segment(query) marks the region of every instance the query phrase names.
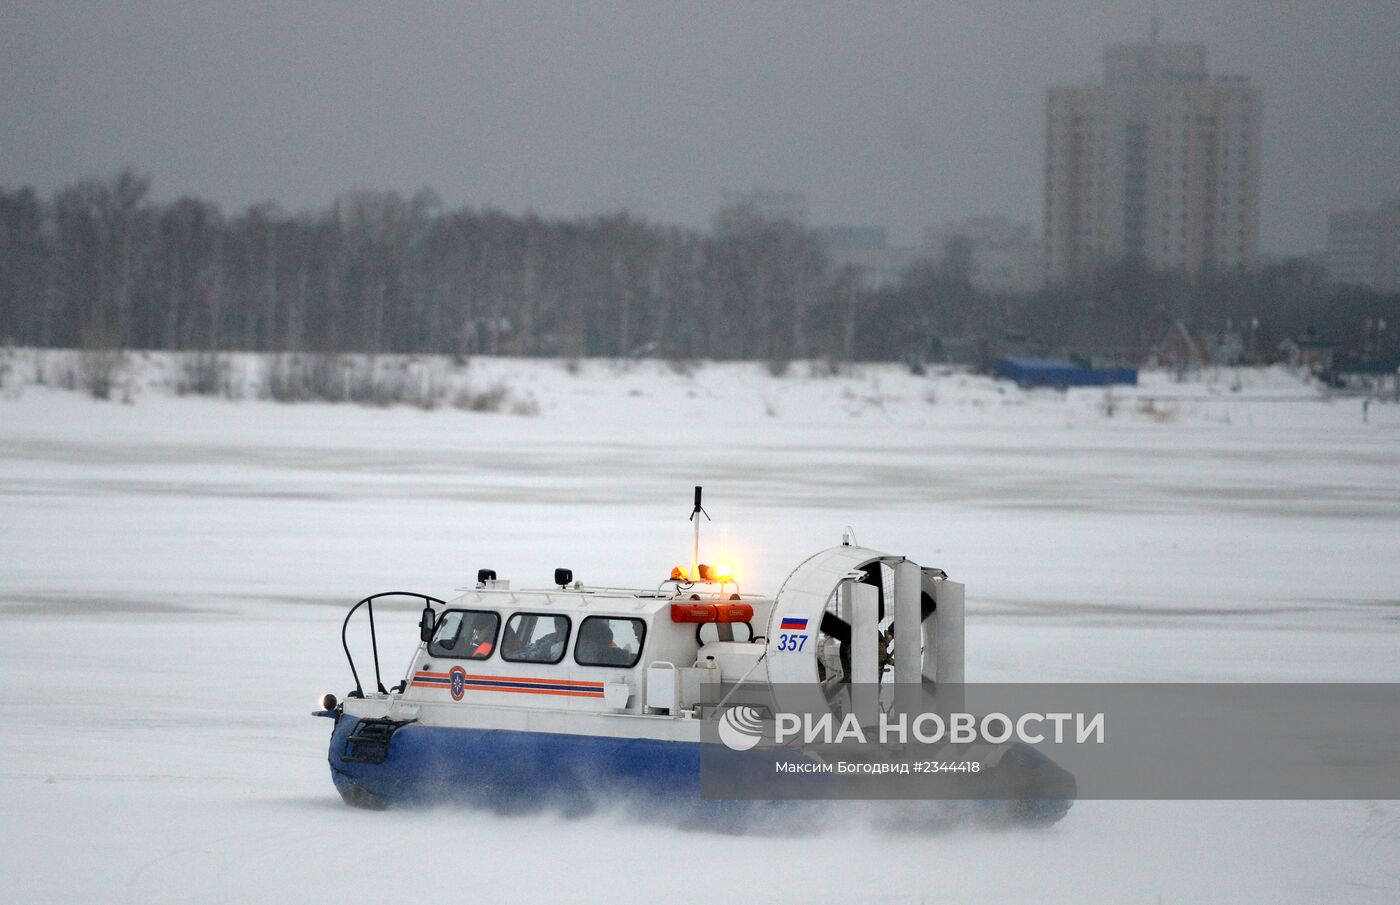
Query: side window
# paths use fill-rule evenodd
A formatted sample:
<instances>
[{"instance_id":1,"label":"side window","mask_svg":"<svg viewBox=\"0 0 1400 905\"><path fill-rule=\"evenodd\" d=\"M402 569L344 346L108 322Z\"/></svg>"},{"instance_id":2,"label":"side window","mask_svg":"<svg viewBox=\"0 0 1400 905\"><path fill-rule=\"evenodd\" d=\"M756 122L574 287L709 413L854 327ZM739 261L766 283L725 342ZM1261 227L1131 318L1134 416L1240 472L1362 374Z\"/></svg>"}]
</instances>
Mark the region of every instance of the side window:
<instances>
[{"instance_id":1,"label":"side window","mask_svg":"<svg viewBox=\"0 0 1400 905\"><path fill-rule=\"evenodd\" d=\"M640 657L646 630L646 625L643 619L599 616L589 616L582 621L575 651L575 661L581 665L629 668L635 666Z\"/></svg>"},{"instance_id":2,"label":"side window","mask_svg":"<svg viewBox=\"0 0 1400 905\"><path fill-rule=\"evenodd\" d=\"M512 662L555 664L562 660L569 636L571 624L566 616L549 614L517 613L508 620L501 647L502 659Z\"/></svg>"},{"instance_id":3,"label":"side window","mask_svg":"<svg viewBox=\"0 0 1400 905\"><path fill-rule=\"evenodd\" d=\"M481 660L488 658L494 649L500 620L496 613L485 611L449 610L442 615L428 648L429 654L436 657Z\"/></svg>"}]
</instances>

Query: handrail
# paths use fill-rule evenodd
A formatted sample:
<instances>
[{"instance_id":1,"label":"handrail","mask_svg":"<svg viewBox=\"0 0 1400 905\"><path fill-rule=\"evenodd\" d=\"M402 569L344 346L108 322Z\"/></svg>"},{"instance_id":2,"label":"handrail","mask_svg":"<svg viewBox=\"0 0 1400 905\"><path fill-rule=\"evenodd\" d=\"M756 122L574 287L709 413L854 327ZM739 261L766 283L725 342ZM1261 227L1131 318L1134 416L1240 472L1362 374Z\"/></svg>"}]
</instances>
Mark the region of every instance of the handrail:
<instances>
[{"instance_id":1,"label":"handrail","mask_svg":"<svg viewBox=\"0 0 1400 905\"><path fill-rule=\"evenodd\" d=\"M669 584L675 587L670 599L674 599L693 589L695 585L719 585L717 592L706 589L705 593L712 594L723 599L725 588L732 584L734 588L734 594L742 598L739 586L736 580L731 577L717 580L705 579L684 580L672 578L665 579L658 584L655 594L662 596L662 588ZM731 595L730 599L735 599Z\"/></svg>"},{"instance_id":2,"label":"handrail","mask_svg":"<svg viewBox=\"0 0 1400 905\"><path fill-rule=\"evenodd\" d=\"M355 697L364 698L363 689L348 644L347 634L348 624L355 611L368 604L368 610L377 689L382 694L388 693L382 682L377 650L377 639L374 622L372 601L383 597L402 596L422 599L427 603L436 603L446 607L446 602L429 595L413 592L382 592L364 598L351 607L342 624L342 645L356 685Z\"/></svg>"}]
</instances>

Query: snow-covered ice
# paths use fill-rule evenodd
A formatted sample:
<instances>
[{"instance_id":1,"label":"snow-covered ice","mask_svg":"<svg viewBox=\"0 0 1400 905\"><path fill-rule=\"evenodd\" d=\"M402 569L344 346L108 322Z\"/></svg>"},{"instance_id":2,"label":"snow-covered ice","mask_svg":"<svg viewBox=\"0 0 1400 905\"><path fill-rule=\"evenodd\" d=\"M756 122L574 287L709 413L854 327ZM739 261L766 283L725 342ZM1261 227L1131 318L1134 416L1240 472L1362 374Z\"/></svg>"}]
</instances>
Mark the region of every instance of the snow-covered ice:
<instances>
[{"instance_id":1,"label":"snow-covered ice","mask_svg":"<svg viewBox=\"0 0 1400 905\"><path fill-rule=\"evenodd\" d=\"M614 818L505 817L457 812L358 813L341 805L324 764L329 723L308 716L317 695L350 685L338 638L344 607L370 591L402 589L445 595L486 565L522 585L543 585L558 564L588 583L639 583L688 558L689 487L706 485L706 549L730 560L746 588L771 591L800 559L853 527L863 544L907 551L968 583L970 681L1400 681L1400 405L1331 400L1282 370L1209 373L1184 384L1150 373L1138 389L1028 392L956 372L918 378L892 366L814 378L801 364L779 379L755 365L705 365L690 375L655 363L473 361L465 372L476 385L500 383L537 404L538 415L176 398L161 385L169 360L153 355L134 366L130 406L12 381L0 401L0 665L5 737L0 749L0 865L6 902L331 901L449 896L477 901L1086 902L1393 902L1400 893L1400 808L1390 802L1083 802L1050 831L961 830L905 839L847 826L804 837L725 838L694 827L639 826ZM383 619L381 659L392 676L405 666L415 615L406 609Z\"/></svg>"}]
</instances>

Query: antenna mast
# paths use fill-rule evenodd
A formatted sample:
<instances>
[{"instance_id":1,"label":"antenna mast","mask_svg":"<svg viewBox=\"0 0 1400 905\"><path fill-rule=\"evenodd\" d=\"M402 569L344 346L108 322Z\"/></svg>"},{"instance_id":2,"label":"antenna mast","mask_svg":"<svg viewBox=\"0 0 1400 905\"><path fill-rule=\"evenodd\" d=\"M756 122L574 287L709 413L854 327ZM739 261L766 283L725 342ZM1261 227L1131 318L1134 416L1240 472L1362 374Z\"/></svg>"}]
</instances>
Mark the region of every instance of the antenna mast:
<instances>
[{"instance_id":1,"label":"antenna mast","mask_svg":"<svg viewBox=\"0 0 1400 905\"><path fill-rule=\"evenodd\" d=\"M1158 0L1152 0L1151 5L1150 36L1151 43L1155 46L1159 43L1161 23Z\"/></svg>"},{"instance_id":2,"label":"antenna mast","mask_svg":"<svg viewBox=\"0 0 1400 905\"><path fill-rule=\"evenodd\" d=\"M694 530L692 562L689 578L692 582L698 580L698 552L700 528L700 515L704 515L706 520L711 520L707 513L702 506L702 487L697 484L694 488L694 506L690 518L693 523Z\"/></svg>"}]
</instances>

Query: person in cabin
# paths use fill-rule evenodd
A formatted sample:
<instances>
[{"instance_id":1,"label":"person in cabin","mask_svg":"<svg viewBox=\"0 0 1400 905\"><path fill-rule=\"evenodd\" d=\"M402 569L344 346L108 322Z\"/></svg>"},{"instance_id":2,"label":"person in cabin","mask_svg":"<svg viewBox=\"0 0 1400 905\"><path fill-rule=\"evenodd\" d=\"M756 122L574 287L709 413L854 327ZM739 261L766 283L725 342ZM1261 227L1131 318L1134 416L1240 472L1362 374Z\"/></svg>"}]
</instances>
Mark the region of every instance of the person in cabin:
<instances>
[{"instance_id":1,"label":"person in cabin","mask_svg":"<svg viewBox=\"0 0 1400 905\"><path fill-rule=\"evenodd\" d=\"M623 648L617 643L610 622L605 619L589 619L581 630L578 646L578 657L580 661L594 665L612 665L627 666L631 664L634 656L633 652Z\"/></svg>"},{"instance_id":2,"label":"person in cabin","mask_svg":"<svg viewBox=\"0 0 1400 905\"><path fill-rule=\"evenodd\" d=\"M577 644L577 657L581 662L596 664L606 662L606 653L616 647L611 628L605 619L588 619L582 627Z\"/></svg>"},{"instance_id":3,"label":"person in cabin","mask_svg":"<svg viewBox=\"0 0 1400 905\"><path fill-rule=\"evenodd\" d=\"M514 618L507 625L501 641L501 653L503 657L509 658L517 654L523 646L523 641Z\"/></svg>"},{"instance_id":4,"label":"person in cabin","mask_svg":"<svg viewBox=\"0 0 1400 905\"><path fill-rule=\"evenodd\" d=\"M493 648L492 637L493 633L485 624L480 624L474 627L467 649L469 657L476 659L484 659L489 656Z\"/></svg>"}]
</instances>

